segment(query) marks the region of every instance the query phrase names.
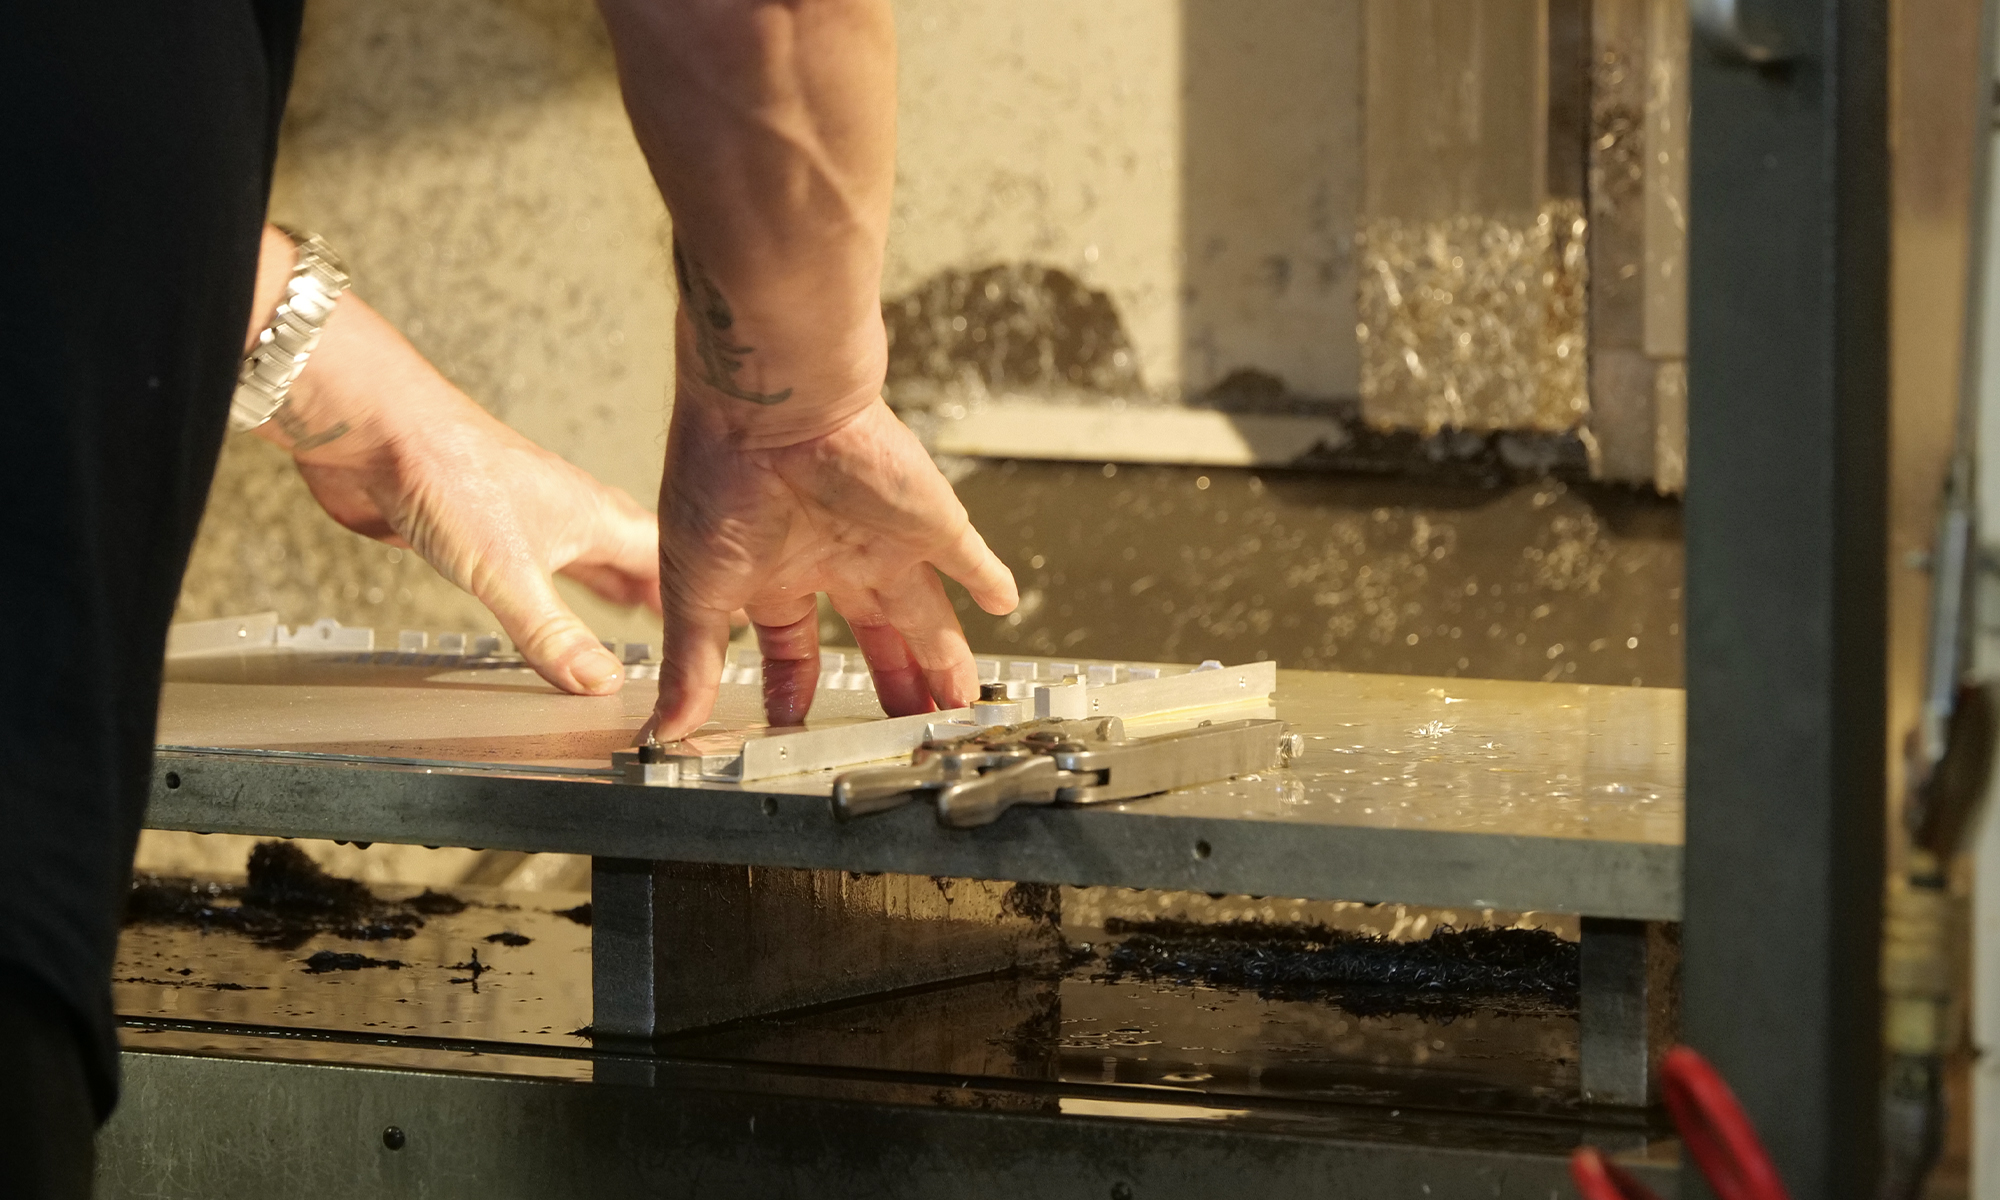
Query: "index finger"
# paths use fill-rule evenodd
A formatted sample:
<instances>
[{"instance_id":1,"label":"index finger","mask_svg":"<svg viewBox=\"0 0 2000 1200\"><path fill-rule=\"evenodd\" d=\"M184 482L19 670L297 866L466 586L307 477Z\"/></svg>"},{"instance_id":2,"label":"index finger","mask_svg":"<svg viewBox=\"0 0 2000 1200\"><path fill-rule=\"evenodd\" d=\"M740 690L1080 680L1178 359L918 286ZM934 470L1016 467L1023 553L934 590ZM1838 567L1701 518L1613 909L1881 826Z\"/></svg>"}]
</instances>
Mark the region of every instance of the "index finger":
<instances>
[{"instance_id":1,"label":"index finger","mask_svg":"<svg viewBox=\"0 0 2000 1200\"><path fill-rule=\"evenodd\" d=\"M663 645L658 696L652 716L640 733L642 743L648 733L664 742L683 738L708 720L717 698L729 635L729 612L721 610L666 601L663 622Z\"/></svg>"}]
</instances>

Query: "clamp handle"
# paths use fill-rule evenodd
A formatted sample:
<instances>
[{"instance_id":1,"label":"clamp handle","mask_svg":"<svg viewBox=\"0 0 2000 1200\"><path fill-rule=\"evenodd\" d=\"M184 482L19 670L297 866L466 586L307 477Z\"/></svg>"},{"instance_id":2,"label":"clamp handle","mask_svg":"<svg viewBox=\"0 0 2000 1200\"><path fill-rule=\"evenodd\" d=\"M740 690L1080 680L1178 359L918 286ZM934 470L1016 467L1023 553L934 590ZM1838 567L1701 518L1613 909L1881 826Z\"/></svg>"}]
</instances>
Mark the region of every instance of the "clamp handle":
<instances>
[{"instance_id":1,"label":"clamp handle","mask_svg":"<svg viewBox=\"0 0 2000 1200\"><path fill-rule=\"evenodd\" d=\"M1018 805L1049 805L1070 777L1060 769L1055 759L1044 755L1037 755L944 786L935 795L939 823L954 828L971 828L994 823L1008 808Z\"/></svg>"},{"instance_id":2,"label":"clamp handle","mask_svg":"<svg viewBox=\"0 0 2000 1200\"><path fill-rule=\"evenodd\" d=\"M832 798L834 815L843 821L898 808L914 799L918 791L938 785L944 778L944 765L941 760L931 759L917 764L882 767L842 774L835 782Z\"/></svg>"}]
</instances>

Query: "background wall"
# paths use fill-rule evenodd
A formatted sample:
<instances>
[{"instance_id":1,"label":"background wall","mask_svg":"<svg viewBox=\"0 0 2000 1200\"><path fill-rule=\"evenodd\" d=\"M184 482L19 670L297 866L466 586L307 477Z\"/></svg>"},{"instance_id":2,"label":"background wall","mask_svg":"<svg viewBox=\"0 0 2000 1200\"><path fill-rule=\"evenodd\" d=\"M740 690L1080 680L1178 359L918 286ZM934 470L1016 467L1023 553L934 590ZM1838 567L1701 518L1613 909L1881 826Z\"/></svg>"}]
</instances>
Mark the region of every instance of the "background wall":
<instances>
[{"instance_id":1,"label":"background wall","mask_svg":"<svg viewBox=\"0 0 2000 1200\"><path fill-rule=\"evenodd\" d=\"M1214 0L1117 0L1085 10L1054 0L900 0L899 175L884 292L891 300L992 267L1031 306L1049 269L1109 298L1104 317L1122 346L1116 374L1153 398L1172 400L1247 367L1270 373L1296 394L1352 398L1356 384L1352 235L1359 184L1359 3L1280 0L1247 8ZM671 378L669 225L623 116L607 40L588 0L317 0L311 7L273 195L273 217L322 232L351 262L358 289L458 384L514 427L636 497L655 494ZM382 629L486 627L483 611L412 558L341 531L321 516L281 455L251 438L229 442L180 608L182 620L273 608L292 624L325 616ZM566 589L607 636L649 636L643 615L613 611Z\"/></svg>"},{"instance_id":2,"label":"background wall","mask_svg":"<svg viewBox=\"0 0 2000 1200\"><path fill-rule=\"evenodd\" d=\"M1485 339L1520 340L1522 363L1566 363L1561 389L1523 381L1439 400L1423 391L1468 375L1441 370L1363 402L1359 295L1357 231L1368 219L1547 222L1535 205L1585 188L1581 67L1582 0L1494 0L1495 27L1456 21L1456 0L1423 0L1419 33L1445 29L1453 79L1534 82L1402 121L1365 120L1369 98L1390 109L1411 54L1436 48L1358 0L1113 0L1082 8L1055 0L896 0L901 47L898 182L884 289L893 337L892 399L1031 393L1087 401L1251 403L1348 414L1375 429L1431 436L1439 421L1548 439L1618 415L1582 391L1575 355L1551 357L1580 336L1581 265L1521 322L1441 292L1432 298ZM471 395L518 429L644 501L655 495L672 371L668 221L625 122L606 38L589 0L316 0L311 7L273 195L274 217L323 232L353 265L358 289ZM490 629L490 618L416 559L338 530L319 513L281 455L252 438L229 441L180 605L183 620L276 608L288 624L324 617L380 628ZM1464 159L1516 182L1507 212L1458 214L1485 192L1441 210L1389 202L1415 187L1409 167ZM603 635L649 640L653 622L564 589ZM1387 466L1467 452L1449 430L1414 450L1397 442ZM1530 474L1570 453L1544 445L1523 451ZM1643 452L1621 478L1650 479L1652 454ZM1598 5L1667 6L1674 0L1598 0ZM1450 282L1456 266L1403 279ZM1652 428L1650 389L1638 436Z\"/></svg>"}]
</instances>

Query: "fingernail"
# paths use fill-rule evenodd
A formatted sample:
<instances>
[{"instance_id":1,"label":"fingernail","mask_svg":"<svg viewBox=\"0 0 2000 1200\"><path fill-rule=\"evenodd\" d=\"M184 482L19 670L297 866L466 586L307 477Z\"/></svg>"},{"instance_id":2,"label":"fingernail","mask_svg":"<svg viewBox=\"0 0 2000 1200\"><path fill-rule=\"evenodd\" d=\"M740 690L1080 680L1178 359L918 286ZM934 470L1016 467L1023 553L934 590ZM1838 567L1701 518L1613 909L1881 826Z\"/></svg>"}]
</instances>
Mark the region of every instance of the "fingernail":
<instances>
[{"instance_id":1,"label":"fingernail","mask_svg":"<svg viewBox=\"0 0 2000 1200\"><path fill-rule=\"evenodd\" d=\"M605 691L616 684L621 678L621 668L613 656L601 649L585 655L574 663L572 669L573 676L585 690L595 693Z\"/></svg>"}]
</instances>

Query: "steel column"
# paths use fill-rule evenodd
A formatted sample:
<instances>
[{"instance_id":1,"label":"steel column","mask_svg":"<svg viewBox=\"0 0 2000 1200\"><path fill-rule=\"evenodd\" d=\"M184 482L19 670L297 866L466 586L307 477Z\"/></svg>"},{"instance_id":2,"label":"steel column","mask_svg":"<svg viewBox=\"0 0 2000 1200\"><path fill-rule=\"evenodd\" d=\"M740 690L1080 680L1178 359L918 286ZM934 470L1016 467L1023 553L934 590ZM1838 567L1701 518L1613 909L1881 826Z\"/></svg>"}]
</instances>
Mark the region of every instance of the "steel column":
<instances>
[{"instance_id":1,"label":"steel column","mask_svg":"<svg viewBox=\"0 0 2000 1200\"><path fill-rule=\"evenodd\" d=\"M1698 41L1692 60L1688 548L1688 737L1684 992L1684 1038L1716 1062L1757 1122L1794 1196L1855 1197L1872 1194L1877 1141L1878 958L1885 810L1885 540L1887 277L1886 5L1883 0L1746 0L1730 13L1781 61L1754 66L1717 36Z\"/></svg>"}]
</instances>

